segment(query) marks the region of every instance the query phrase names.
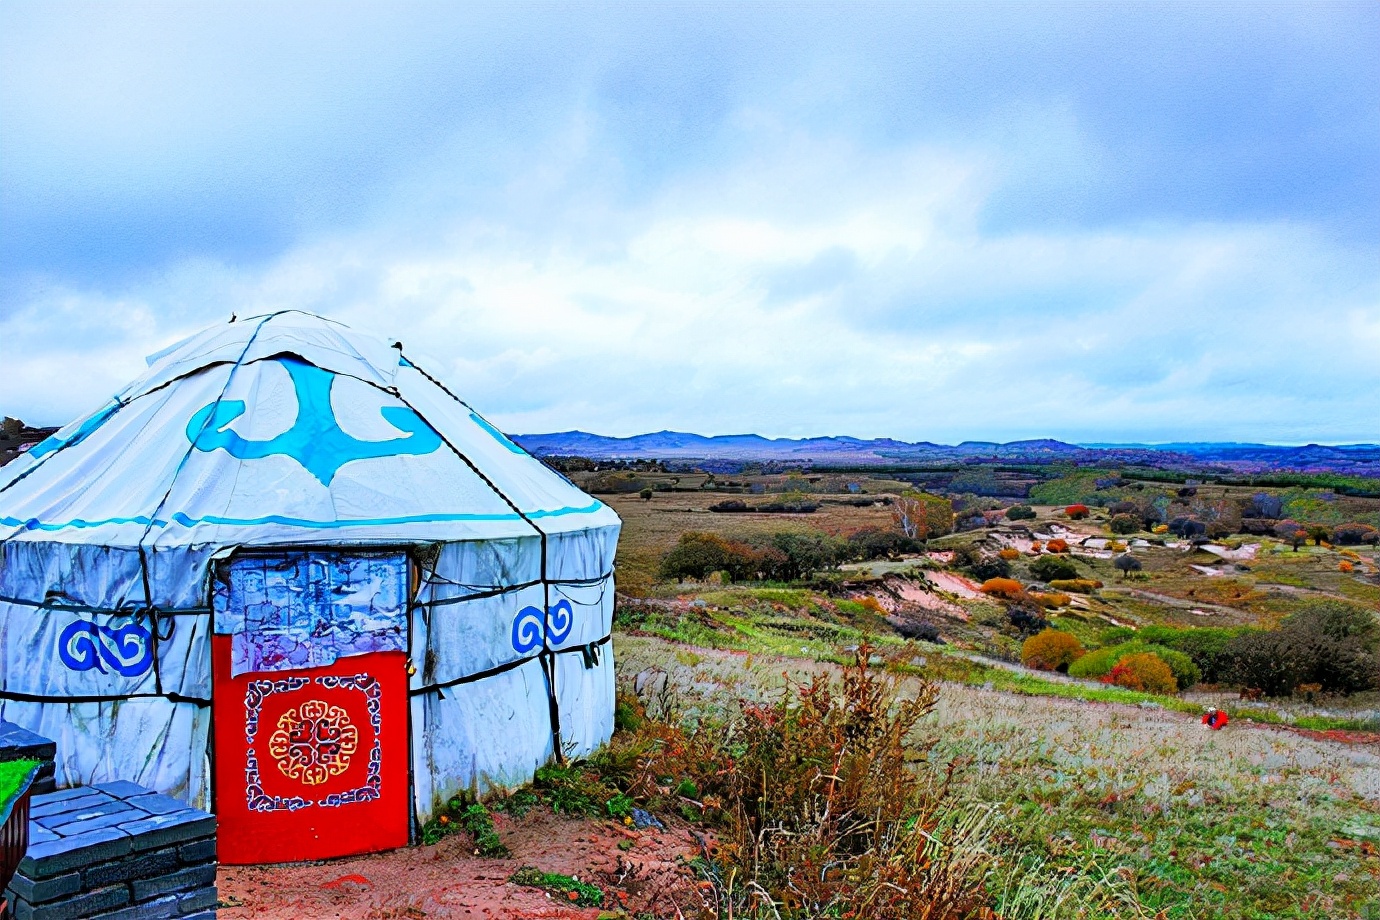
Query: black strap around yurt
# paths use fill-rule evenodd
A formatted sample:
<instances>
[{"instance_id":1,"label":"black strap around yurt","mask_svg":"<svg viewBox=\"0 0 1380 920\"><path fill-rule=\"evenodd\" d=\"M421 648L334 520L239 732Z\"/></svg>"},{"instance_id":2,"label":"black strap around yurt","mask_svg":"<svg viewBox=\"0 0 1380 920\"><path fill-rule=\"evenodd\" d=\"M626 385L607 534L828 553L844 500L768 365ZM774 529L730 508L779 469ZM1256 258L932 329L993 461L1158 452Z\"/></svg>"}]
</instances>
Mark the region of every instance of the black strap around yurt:
<instances>
[{"instance_id":1,"label":"black strap around yurt","mask_svg":"<svg viewBox=\"0 0 1380 920\"><path fill-rule=\"evenodd\" d=\"M558 763L564 763L564 755L555 680L554 655L548 640L546 626L550 605L550 584L548 578L548 535L462 451L444 434L444 433L427 423L447 447L464 463L527 524L537 533L540 541L540 565L539 576L543 589L543 646L538 658L542 659L547 693L554 756ZM457 403L473 412L467 404L417 364L408 359L410 365ZM403 396L395 386L386 390L426 423L426 417ZM402 357L401 343L396 346Z\"/></svg>"}]
</instances>

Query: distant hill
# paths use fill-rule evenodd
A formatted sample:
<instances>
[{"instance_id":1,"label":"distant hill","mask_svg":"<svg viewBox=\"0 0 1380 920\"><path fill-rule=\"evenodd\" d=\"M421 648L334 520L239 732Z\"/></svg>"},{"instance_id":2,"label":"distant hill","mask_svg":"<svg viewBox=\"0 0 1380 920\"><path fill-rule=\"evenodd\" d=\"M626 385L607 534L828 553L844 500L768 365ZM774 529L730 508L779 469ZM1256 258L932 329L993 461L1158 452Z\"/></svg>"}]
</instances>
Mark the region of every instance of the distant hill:
<instances>
[{"instance_id":1,"label":"distant hill","mask_svg":"<svg viewBox=\"0 0 1380 920\"><path fill-rule=\"evenodd\" d=\"M845 437L783 438L771 439L755 434L705 436L692 433L664 431L619 438L578 431L513 435L512 439L537 456L579 456L594 459L756 461L799 464L880 465L982 461L1047 462L1055 459L1087 464L1097 463L1156 466L1211 466L1229 470L1290 470L1335 472L1380 477L1380 444L1284 446L1240 443L1100 444L1075 445L1050 438L1008 442L966 441L956 445Z\"/></svg>"}]
</instances>

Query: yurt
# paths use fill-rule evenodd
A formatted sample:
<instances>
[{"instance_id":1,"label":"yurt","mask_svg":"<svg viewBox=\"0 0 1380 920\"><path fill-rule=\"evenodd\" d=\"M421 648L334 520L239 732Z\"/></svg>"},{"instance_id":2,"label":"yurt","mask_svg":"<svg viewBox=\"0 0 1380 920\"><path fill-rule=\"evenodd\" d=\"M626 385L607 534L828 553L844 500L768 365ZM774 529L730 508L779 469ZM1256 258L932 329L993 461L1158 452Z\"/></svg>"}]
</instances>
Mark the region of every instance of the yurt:
<instances>
[{"instance_id":1,"label":"yurt","mask_svg":"<svg viewBox=\"0 0 1380 920\"><path fill-rule=\"evenodd\" d=\"M610 638L618 516L516 446L394 342L362 335L328 319L290 310L212 327L150 358L147 372L103 405L0 470L0 717L56 740L58 786L127 779L212 810L219 816L221 861L244 863L322 858L400 846L451 795L520 785L553 756L587 753L612 733L614 674Z\"/></svg>"}]
</instances>

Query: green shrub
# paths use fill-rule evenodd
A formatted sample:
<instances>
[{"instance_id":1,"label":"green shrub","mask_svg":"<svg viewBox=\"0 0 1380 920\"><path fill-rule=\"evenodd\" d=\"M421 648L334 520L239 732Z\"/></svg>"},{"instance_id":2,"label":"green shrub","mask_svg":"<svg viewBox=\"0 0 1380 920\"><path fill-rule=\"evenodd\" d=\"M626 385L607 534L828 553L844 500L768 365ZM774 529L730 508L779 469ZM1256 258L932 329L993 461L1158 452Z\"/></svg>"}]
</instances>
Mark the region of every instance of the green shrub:
<instances>
[{"instance_id":1,"label":"green shrub","mask_svg":"<svg viewBox=\"0 0 1380 920\"><path fill-rule=\"evenodd\" d=\"M1036 512L1028 505L1022 504L1016 504L1005 510L1005 517L1010 520L1034 520L1037 516Z\"/></svg>"},{"instance_id":2,"label":"green shrub","mask_svg":"<svg viewBox=\"0 0 1380 920\"><path fill-rule=\"evenodd\" d=\"M1114 648L1104 648L1089 652L1070 665L1067 673L1073 677L1088 679L1098 679L1108 674L1116 664L1119 657Z\"/></svg>"},{"instance_id":3,"label":"green shrub","mask_svg":"<svg viewBox=\"0 0 1380 920\"><path fill-rule=\"evenodd\" d=\"M1042 581L1049 582L1055 580L1070 580L1078 578L1079 574L1075 565L1070 559L1055 555L1042 555L1030 564L1030 571L1034 576Z\"/></svg>"},{"instance_id":4,"label":"green shrub","mask_svg":"<svg viewBox=\"0 0 1380 920\"><path fill-rule=\"evenodd\" d=\"M1158 656L1170 669L1174 677L1178 689L1182 691L1194 686L1202 680L1202 673L1200 669L1190 656L1182 652L1160 645L1149 645L1146 650Z\"/></svg>"},{"instance_id":5,"label":"green shrub","mask_svg":"<svg viewBox=\"0 0 1380 920\"><path fill-rule=\"evenodd\" d=\"M1149 643L1136 639L1092 651L1080 658L1069 667L1068 673L1074 677L1099 679L1105 677L1122 661L1130 656L1149 653L1155 655L1168 666L1178 689L1186 689L1200 682L1202 675L1196 663L1186 654L1164 646Z\"/></svg>"},{"instance_id":6,"label":"green shrub","mask_svg":"<svg viewBox=\"0 0 1380 920\"><path fill-rule=\"evenodd\" d=\"M1054 579L1049 582L1049 587L1056 591L1086 594L1090 594L1104 586L1101 582L1093 579L1074 578L1076 579Z\"/></svg>"},{"instance_id":7,"label":"green shrub","mask_svg":"<svg viewBox=\"0 0 1380 920\"><path fill-rule=\"evenodd\" d=\"M1124 535L1135 533L1142 529L1142 521L1138 516L1127 513L1122 513L1112 516L1109 525L1112 533Z\"/></svg>"}]
</instances>

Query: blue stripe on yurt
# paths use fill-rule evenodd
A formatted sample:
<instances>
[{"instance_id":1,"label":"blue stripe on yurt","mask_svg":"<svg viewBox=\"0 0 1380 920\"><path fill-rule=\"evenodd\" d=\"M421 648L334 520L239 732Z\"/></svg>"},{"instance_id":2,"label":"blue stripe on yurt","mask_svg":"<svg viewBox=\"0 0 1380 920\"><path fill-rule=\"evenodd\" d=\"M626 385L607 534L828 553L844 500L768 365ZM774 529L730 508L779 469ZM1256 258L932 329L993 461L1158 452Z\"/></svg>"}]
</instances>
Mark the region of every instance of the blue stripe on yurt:
<instances>
[{"instance_id":1,"label":"blue stripe on yurt","mask_svg":"<svg viewBox=\"0 0 1380 920\"><path fill-rule=\"evenodd\" d=\"M152 521L146 516L140 516L89 521L78 519L61 523L51 523L7 517L0 518L0 524L32 530L52 531L70 528L90 528L108 525L136 524L155 527L165 527L172 523L187 527L205 523L230 526L248 526L274 524L320 529L332 529L352 527L462 521L488 521L521 520L521 515L514 513L480 514L468 513L441 513L380 518L327 521L314 521L277 515L246 519L233 518L210 515L195 519L179 512L171 515L171 520L157 519ZM587 506L525 512L528 518L543 518L577 514L593 513L603 506L596 500Z\"/></svg>"}]
</instances>

